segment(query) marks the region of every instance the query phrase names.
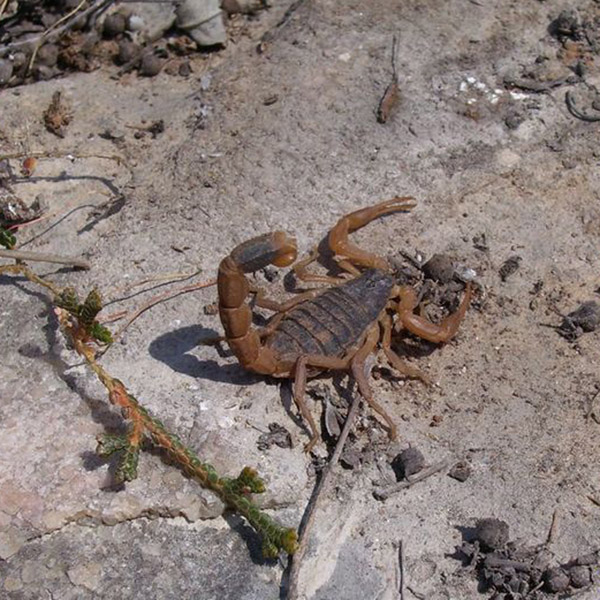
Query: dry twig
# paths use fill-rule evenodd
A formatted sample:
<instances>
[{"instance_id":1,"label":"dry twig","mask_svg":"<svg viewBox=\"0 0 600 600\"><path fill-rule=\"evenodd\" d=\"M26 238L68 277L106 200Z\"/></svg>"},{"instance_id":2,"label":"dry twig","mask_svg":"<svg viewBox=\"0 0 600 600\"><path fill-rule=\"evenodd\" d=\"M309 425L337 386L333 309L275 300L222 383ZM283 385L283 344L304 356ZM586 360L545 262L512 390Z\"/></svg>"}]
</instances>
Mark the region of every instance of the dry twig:
<instances>
[{"instance_id":1,"label":"dry twig","mask_svg":"<svg viewBox=\"0 0 600 600\"><path fill-rule=\"evenodd\" d=\"M186 286L154 296L150 300L134 311L123 325L117 330L113 336L114 341L120 338L128 327L143 313L158 303L169 300L182 294L194 291L215 285L217 280L211 280L207 282L203 282Z\"/></svg>"},{"instance_id":2,"label":"dry twig","mask_svg":"<svg viewBox=\"0 0 600 600\"><path fill-rule=\"evenodd\" d=\"M287 600L298 600L298 585L300 566L307 549L310 530L314 522L318 503L323 491L329 483L343 450L347 438L351 430L359 408L361 400L360 394L357 391L349 411L343 428L333 453L329 462L323 471L322 476L314 491L314 492L305 512L302 523L299 529L299 545L291 561L291 566L289 574Z\"/></svg>"},{"instance_id":3,"label":"dry twig","mask_svg":"<svg viewBox=\"0 0 600 600\"><path fill-rule=\"evenodd\" d=\"M448 468L450 461L444 460L429 467L412 476L407 477L406 481L402 481L386 487L376 488L373 493L377 499L384 500L390 496L410 487L416 483L421 481L435 474Z\"/></svg>"},{"instance_id":4,"label":"dry twig","mask_svg":"<svg viewBox=\"0 0 600 600\"><path fill-rule=\"evenodd\" d=\"M74 257L63 256L55 254L33 252L20 250L6 249L0 249L0 257L17 260L21 260L37 262L47 262L57 264L69 265L88 270L91 268L91 264L86 260Z\"/></svg>"}]
</instances>

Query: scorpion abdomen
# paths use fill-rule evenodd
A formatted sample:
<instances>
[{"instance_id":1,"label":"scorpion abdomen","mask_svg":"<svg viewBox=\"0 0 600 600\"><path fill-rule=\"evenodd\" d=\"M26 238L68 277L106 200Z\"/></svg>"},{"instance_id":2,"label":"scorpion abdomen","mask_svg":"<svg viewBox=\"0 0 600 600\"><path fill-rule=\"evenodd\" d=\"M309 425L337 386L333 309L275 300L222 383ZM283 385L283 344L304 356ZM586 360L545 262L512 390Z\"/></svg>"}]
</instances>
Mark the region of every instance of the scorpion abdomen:
<instances>
[{"instance_id":1,"label":"scorpion abdomen","mask_svg":"<svg viewBox=\"0 0 600 600\"><path fill-rule=\"evenodd\" d=\"M394 282L390 275L379 269L368 269L359 277L341 285L327 290L315 298L305 302L290 311L281 321L274 332L267 338L266 345L274 351L276 355L285 360L292 360L301 355L316 355L336 357L345 355L348 350L357 344L366 330L378 317L387 304Z\"/></svg>"}]
</instances>

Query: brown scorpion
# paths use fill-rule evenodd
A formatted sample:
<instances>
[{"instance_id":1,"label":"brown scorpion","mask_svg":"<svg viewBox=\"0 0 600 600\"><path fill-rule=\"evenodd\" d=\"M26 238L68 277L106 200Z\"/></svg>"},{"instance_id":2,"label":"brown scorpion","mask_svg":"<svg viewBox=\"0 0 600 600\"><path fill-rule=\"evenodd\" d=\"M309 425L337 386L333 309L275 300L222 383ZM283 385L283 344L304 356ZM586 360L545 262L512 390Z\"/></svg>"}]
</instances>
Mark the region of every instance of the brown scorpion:
<instances>
[{"instance_id":1,"label":"brown scorpion","mask_svg":"<svg viewBox=\"0 0 600 600\"><path fill-rule=\"evenodd\" d=\"M238 245L220 264L218 274L219 311L228 344L243 367L257 373L294 379L294 400L310 429L311 438L305 448L308 453L318 440L317 427L304 399L307 378L325 370L342 370L351 372L364 399L387 423L391 440L395 438L396 426L391 418L375 400L365 373L365 361L379 344L391 366L404 375L426 381L425 376L403 362L391 348L392 331L399 326L432 343L445 343L455 335L469 305L472 291L469 282L457 311L436 324L414 312L419 303L416 290L395 284L388 265L383 258L360 249L348 240L347 235L383 215L410 211L417 203L410 197L396 198L353 212L340 219L328 236L328 244L339 267L353 278L311 274L305 268L319 257L316 248L309 256L294 266L294 273L301 281L328 283L335 287L305 291L283 304L264 298L263 292L251 286L245 275L271 264L280 267L290 266L297 259L296 241L282 230L259 236ZM252 312L247 300L251 293L256 293L256 305L276 312L265 328L258 330L252 327Z\"/></svg>"}]
</instances>

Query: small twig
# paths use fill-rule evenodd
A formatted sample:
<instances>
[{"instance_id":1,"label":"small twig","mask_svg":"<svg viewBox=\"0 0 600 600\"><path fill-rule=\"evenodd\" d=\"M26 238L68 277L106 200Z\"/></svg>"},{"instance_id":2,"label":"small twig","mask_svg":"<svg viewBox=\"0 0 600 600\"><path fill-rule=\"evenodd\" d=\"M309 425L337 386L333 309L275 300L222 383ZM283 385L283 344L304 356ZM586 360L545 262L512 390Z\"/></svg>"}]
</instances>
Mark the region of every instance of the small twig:
<instances>
[{"instance_id":1,"label":"small twig","mask_svg":"<svg viewBox=\"0 0 600 600\"><path fill-rule=\"evenodd\" d=\"M556 537L558 528L559 514L559 509L557 508L554 512L552 518L551 525L547 537L545 544L548 548L554 541Z\"/></svg>"},{"instance_id":2,"label":"small twig","mask_svg":"<svg viewBox=\"0 0 600 600\"><path fill-rule=\"evenodd\" d=\"M73 266L88 270L91 268L91 264L87 261L79 258L63 256L54 254L42 253L19 250L5 249L0 249L0 257L9 258L9 259L39 262L46 262Z\"/></svg>"},{"instance_id":3,"label":"small twig","mask_svg":"<svg viewBox=\"0 0 600 600\"><path fill-rule=\"evenodd\" d=\"M19 152L9 153L0 155L0 161L5 160L27 158L31 157L38 158L59 158L70 159L75 158L80 159L93 158L97 158L115 161L120 165L124 163L123 158L116 155L88 154L86 153L71 153L65 154L64 152L52 151L31 151L25 152L21 151Z\"/></svg>"},{"instance_id":4,"label":"small twig","mask_svg":"<svg viewBox=\"0 0 600 600\"><path fill-rule=\"evenodd\" d=\"M410 487L416 483L421 481L449 467L450 461L448 460L444 460L429 467L414 475L407 477L405 481L398 482L390 486L377 488L373 491L374 495L377 499L384 500L390 496Z\"/></svg>"},{"instance_id":5,"label":"small twig","mask_svg":"<svg viewBox=\"0 0 600 600\"><path fill-rule=\"evenodd\" d=\"M412 587L407 585L406 588L409 591L419 600L426 600L426 597L422 594L416 591Z\"/></svg>"},{"instance_id":6,"label":"small twig","mask_svg":"<svg viewBox=\"0 0 600 600\"><path fill-rule=\"evenodd\" d=\"M129 292L135 288L149 283L166 282L183 281L191 278L199 274L201 270L187 273L182 272L172 273L166 273L149 277L112 289L107 295L106 305L115 301L115 295ZM150 290L142 290L142 293Z\"/></svg>"},{"instance_id":7,"label":"small twig","mask_svg":"<svg viewBox=\"0 0 600 600\"><path fill-rule=\"evenodd\" d=\"M216 284L216 280L209 280L211 281L186 286L154 296L150 300L134 311L124 324L117 330L113 336L113 340L117 340L132 323L143 313L155 305L166 300L169 300L179 295L212 286Z\"/></svg>"},{"instance_id":8,"label":"small twig","mask_svg":"<svg viewBox=\"0 0 600 600\"><path fill-rule=\"evenodd\" d=\"M390 83L387 87L379 103L377 111L377 121L382 124L386 123L390 116L393 109L397 103L399 98L398 81L396 61L397 47L397 37L394 35L392 43L392 55L391 59L392 69L392 79Z\"/></svg>"},{"instance_id":9,"label":"small twig","mask_svg":"<svg viewBox=\"0 0 600 600\"><path fill-rule=\"evenodd\" d=\"M591 495L587 495L588 500L589 500L595 505L600 507L600 498L597 498L596 496L589 494Z\"/></svg>"},{"instance_id":10,"label":"small twig","mask_svg":"<svg viewBox=\"0 0 600 600\"><path fill-rule=\"evenodd\" d=\"M287 9L284 14L275 26L268 30L261 38L261 42L267 42L271 40L274 36L274 32L285 25L306 0L295 0Z\"/></svg>"},{"instance_id":11,"label":"small twig","mask_svg":"<svg viewBox=\"0 0 600 600\"><path fill-rule=\"evenodd\" d=\"M97 318L98 322L102 324L109 323L119 320L123 318L129 314L129 311L123 310L117 312L102 316L100 314Z\"/></svg>"},{"instance_id":12,"label":"small twig","mask_svg":"<svg viewBox=\"0 0 600 600\"><path fill-rule=\"evenodd\" d=\"M589 422L590 418L593 418L597 422L598 422L596 418L594 418L596 416L594 412L594 404L597 398L600 394L600 386L592 397L589 402L588 410L587 411L585 417L586 422Z\"/></svg>"},{"instance_id":13,"label":"small twig","mask_svg":"<svg viewBox=\"0 0 600 600\"><path fill-rule=\"evenodd\" d=\"M399 540L398 554L399 576L398 588L399 596L399 600L404 600L405 577L404 576L404 563L403 544L403 540Z\"/></svg>"},{"instance_id":14,"label":"small twig","mask_svg":"<svg viewBox=\"0 0 600 600\"><path fill-rule=\"evenodd\" d=\"M505 86L507 85L535 93L545 92L551 89L562 85L576 82L577 78L573 76L569 76L553 80L543 81L538 81L531 79L517 77L508 75L504 79Z\"/></svg>"},{"instance_id":15,"label":"small twig","mask_svg":"<svg viewBox=\"0 0 600 600\"><path fill-rule=\"evenodd\" d=\"M308 547L309 533L315 519L316 511L322 492L327 486L342 453L347 438L354 423L361 400L361 395L357 392L355 396L347 416L345 423L330 460L324 469L320 480L315 489L304 515L302 524L299 530L299 544L297 549L291 560L291 566L289 574L287 600L298 600L298 582L301 563Z\"/></svg>"}]
</instances>

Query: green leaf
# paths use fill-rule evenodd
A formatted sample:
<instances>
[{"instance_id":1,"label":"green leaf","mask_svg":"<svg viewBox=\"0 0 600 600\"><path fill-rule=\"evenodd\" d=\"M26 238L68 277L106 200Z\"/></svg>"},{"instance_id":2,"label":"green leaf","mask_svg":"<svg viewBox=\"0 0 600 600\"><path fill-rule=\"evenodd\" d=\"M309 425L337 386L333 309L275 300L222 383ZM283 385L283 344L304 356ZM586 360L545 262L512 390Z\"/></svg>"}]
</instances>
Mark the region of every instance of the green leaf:
<instances>
[{"instance_id":1,"label":"green leaf","mask_svg":"<svg viewBox=\"0 0 600 600\"><path fill-rule=\"evenodd\" d=\"M16 244L16 238L14 234L8 230L0 226L0 245L8 249L12 249Z\"/></svg>"}]
</instances>

